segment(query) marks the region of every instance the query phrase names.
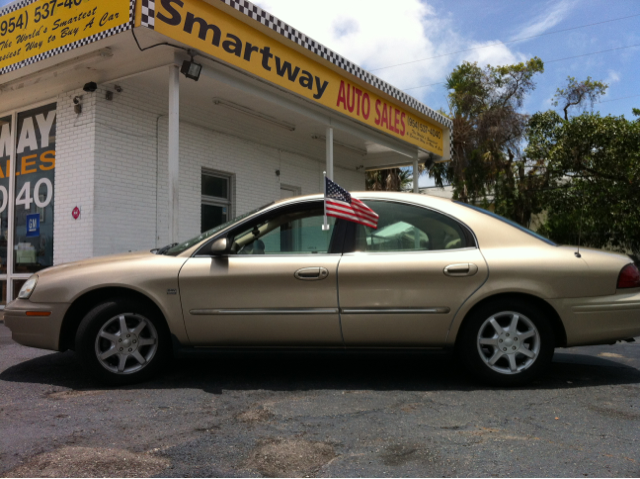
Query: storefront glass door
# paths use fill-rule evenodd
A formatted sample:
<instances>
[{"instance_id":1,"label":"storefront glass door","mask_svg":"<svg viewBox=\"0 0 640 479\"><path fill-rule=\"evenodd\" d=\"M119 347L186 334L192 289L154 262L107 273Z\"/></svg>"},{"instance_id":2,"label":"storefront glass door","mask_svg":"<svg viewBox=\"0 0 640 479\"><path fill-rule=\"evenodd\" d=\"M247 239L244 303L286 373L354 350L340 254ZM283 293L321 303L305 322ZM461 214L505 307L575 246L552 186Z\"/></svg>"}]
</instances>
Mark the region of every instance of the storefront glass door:
<instances>
[{"instance_id":1,"label":"storefront glass door","mask_svg":"<svg viewBox=\"0 0 640 479\"><path fill-rule=\"evenodd\" d=\"M0 279L2 285L0 307L15 298L21 286L30 275L42 269L53 265L53 224L56 123L56 104L52 103L23 111L19 111L0 117Z\"/></svg>"}]
</instances>

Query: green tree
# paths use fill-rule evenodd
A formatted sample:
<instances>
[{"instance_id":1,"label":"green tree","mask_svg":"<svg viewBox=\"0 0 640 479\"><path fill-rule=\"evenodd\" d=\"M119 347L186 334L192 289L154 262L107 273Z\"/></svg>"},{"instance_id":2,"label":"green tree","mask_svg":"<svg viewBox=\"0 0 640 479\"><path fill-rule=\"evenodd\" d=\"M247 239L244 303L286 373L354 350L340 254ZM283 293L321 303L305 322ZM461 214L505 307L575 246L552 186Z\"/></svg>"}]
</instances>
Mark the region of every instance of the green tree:
<instances>
[{"instance_id":1,"label":"green tree","mask_svg":"<svg viewBox=\"0 0 640 479\"><path fill-rule=\"evenodd\" d=\"M535 114L530 121L529 140L525 155L539 161L545 161L551 181L550 187L541 198L548 216L542 232L560 243L577 244L579 235L581 244L601 248L608 248L640 255L640 122L618 117L587 113L565 120L553 111Z\"/></svg>"},{"instance_id":2,"label":"green tree","mask_svg":"<svg viewBox=\"0 0 640 479\"><path fill-rule=\"evenodd\" d=\"M406 168L388 168L386 169L376 170L370 171L366 173L366 189L376 191L406 191L408 187L412 182L412 173Z\"/></svg>"},{"instance_id":3,"label":"green tree","mask_svg":"<svg viewBox=\"0 0 640 479\"><path fill-rule=\"evenodd\" d=\"M560 106L564 113L564 119L569 120L569 109L574 108L585 107L587 102L592 107L600 97L604 95L608 89L608 85L599 81L594 81L589 77L583 81L578 81L573 77L569 76L567 79L567 86L564 88L558 88L552 102L553 106Z\"/></svg>"},{"instance_id":4,"label":"green tree","mask_svg":"<svg viewBox=\"0 0 640 479\"><path fill-rule=\"evenodd\" d=\"M535 87L534 76L544 71L543 61L535 57L529 61L513 65L480 68L476 63L465 62L457 67L448 78L449 104L453 121L453 157L450 163L433 165L431 173L439 187L448 182L453 186L454 198L486 207L493 201L496 212L512 219L524 225L528 224L532 215L540 210L537 193L546 182L546 169L522 156L522 148L529 117L519 111L526 97Z\"/></svg>"}]
</instances>

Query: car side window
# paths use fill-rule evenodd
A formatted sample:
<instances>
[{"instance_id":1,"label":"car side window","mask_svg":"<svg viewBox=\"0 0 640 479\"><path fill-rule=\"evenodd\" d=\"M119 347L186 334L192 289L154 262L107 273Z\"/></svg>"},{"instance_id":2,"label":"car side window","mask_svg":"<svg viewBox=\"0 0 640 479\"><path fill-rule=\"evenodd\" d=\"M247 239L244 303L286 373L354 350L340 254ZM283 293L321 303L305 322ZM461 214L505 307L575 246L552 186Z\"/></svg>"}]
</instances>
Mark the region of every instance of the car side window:
<instances>
[{"instance_id":1,"label":"car side window","mask_svg":"<svg viewBox=\"0 0 640 479\"><path fill-rule=\"evenodd\" d=\"M321 205L310 209L293 211L289 210L279 214L270 215L259 222L238 231L234 235L234 248L238 255L283 254L326 254L330 250L332 234L335 230L335 218L328 218L329 230L323 231L324 211Z\"/></svg>"},{"instance_id":2,"label":"car side window","mask_svg":"<svg viewBox=\"0 0 640 479\"><path fill-rule=\"evenodd\" d=\"M399 203L380 201L363 201L379 215L378 228L373 229L357 223L355 229L354 250L358 252L393 252L443 250L463 248L468 246L465 233L462 226L454 220L440 213L421 207Z\"/></svg>"}]
</instances>

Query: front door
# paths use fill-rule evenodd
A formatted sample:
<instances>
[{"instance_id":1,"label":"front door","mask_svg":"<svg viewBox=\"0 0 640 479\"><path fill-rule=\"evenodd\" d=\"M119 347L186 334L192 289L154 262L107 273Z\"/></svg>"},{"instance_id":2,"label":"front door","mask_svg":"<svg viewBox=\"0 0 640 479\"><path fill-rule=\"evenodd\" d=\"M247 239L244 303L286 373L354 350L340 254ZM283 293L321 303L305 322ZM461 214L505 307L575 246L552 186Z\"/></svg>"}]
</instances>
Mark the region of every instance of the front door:
<instances>
[{"instance_id":1,"label":"front door","mask_svg":"<svg viewBox=\"0 0 640 479\"><path fill-rule=\"evenodd\" d=\"M342 231L331 218L329 231L323 230L323 203L315 201L272 210L230 232L227 237L233 244L233 253L223 257L197 256L189 259L181 271L179 280L185 320L190 340L194 345L265 346L338 346L342 345L337 294L337 268L341 257Z\"/></svg>"},{"instance_id":2,"label":"front door","mask_svg":"<svg viewBox=\"0 0 640 479\"><path fill-rule=\"evenodd\" d=\"M471 233L467 228L439 212L406 204L380 201L364 201L380 216L377 231L361 225L353 225L350 244L339 265L339 297L345 346L388 347L401 346L424 347L438 347L443 345L453 318L459 308L487 279L488 269Z\"/></svg>"}]
</instances>

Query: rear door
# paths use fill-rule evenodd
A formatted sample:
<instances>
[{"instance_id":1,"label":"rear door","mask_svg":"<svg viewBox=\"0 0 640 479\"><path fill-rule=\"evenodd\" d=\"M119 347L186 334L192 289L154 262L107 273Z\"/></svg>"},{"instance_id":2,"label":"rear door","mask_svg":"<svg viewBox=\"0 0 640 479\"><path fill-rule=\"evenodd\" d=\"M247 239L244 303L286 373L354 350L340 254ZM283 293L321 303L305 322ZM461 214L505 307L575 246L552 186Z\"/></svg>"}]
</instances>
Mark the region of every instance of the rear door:
<instances>
[{"instance_id":1,"label":"rear door","mask_svg":"<svg viewBox=\"0 0 640 479\"><path fill-rule=\"evenodd\" d=\"M444 344L450 324L459 307L484 283L488 274L486 263L475 243L472 233L457 221L436 211L404 203L381 201L364 201L380 216L377 231L354 223L339 268L339 296L343 337L346 346L392 347L396 346L437 347Z\"/></svg>"}]
</instances>

